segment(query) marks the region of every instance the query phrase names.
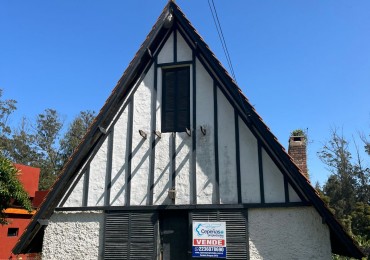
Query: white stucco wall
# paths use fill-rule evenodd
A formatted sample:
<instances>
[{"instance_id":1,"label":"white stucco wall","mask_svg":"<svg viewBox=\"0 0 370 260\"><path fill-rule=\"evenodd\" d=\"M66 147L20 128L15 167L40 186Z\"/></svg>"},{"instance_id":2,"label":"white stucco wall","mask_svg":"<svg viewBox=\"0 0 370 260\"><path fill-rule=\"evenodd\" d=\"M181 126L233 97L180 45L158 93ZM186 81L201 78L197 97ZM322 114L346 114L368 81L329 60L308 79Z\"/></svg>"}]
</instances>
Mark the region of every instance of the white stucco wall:
<instances>
[{"instance_id":1,"label":"white stucco wall","mask_svg":"<svg viewBox=\"0 0 370 260\"><path fill-rule=\"evenodd\" d=\"M196 61L196 159L196 174L197 204L211 204L215 202L214 192L215 180L215 159L214 136L214 113L213 90L213 80L198 59ZM206 135L203 135L200 130L200 125L206 128Z\"/></svg>"},{"instance_id":2,"label":"white stucco wall","mask_svg":"<svg viewBox=\"0 0 370 260\"><path fill-rule=\"evenodd\" d=\"M170 201L168 197L168 191L171 187L170 172L171 165L170 154L170 143L171 133L162 133L161 138L155 137L158 141L155 148L155 159L154 180L153 205L170 204ZM157 68L157 93L156 116L156 130L161 131L161 115L162 93L162 68Z\"/></svg>"},{"instance_id":3,"label":"white stucco wall","mask_svg":"<svg viewBox=\"0 0 370 260\"><path fill-rule=\"evenodd\" d=\"M285 202L285 198L284 179L283 175L267 153L262 147L262 155L263 173L264 187L265 203L274 203Z\"/></svg>"},{"instance_id":4,"label":"white stucco wall","mask_svg":"<svg viewBox=\"0 0 370 260\"><path fill-rule=\"evenodd\" d=\"M152 66L146 75L136 91L134 97L133 125L132 144L132 153L133 155L131 165L131 198L130 205L146 205L148 200L149 184L150 143L151 127L151 94L154 83L154 70ZM147 134L147 138L145 139L139 134L139 130L143 130Z\"/></svg>"},{"instance_id":5,"label":"white stucco wall","mask_svg":"<svg viewBox=\"0 0 370 260\"><path fill-rule=\"evenodd\" d=\"M166 63L173 62L174 60L173 54L174 54L173 50L174 42L173 37L173 33L172 33L167 40L158 56L158 63Z\"/></svg>"},{"instance_id":6,"label":"white stucco wall","mask_svg":"<svg viewBox=\"0 0 370 260\"><path fill-rule=\"evenodd\" d=\"M179 32L177 32L177 61L181 62L182 61L191 61L192 59L192 51L191 49L183 38Z\"/></svg>"},{"instance_id":7,"label":"white stucco wall","mask_svg":"<svg viewBox=\"0 0 370 260\"><path fill-rule=\"evenodd\" d=\"M88 206L103 206L105 198L106 191L105 189L106 185L105 181L106 177L107 157L107 146L108 138L106 138L94 157L90 165L89 193L88 196Z\"/></svg>"},{"instance_id":8,"label":"white stucco wall","mask_svg":"<svg viewBox=\"0 0 370 260\"><path fill-rule=\"evenodd\" d=\"M235 124L234 109L219 88L217 91L218 113L218 128L219 170L220 182L219 186L220 194L220 203L224 203L226 204L233 203L237 203L237 179L236 156Z\"/></svg>"},{"instance_id":9,"label":"white stucco wall","mask_svg":"<svg viewBox=\"0 0 370 260\"><path fill-rule=\"evenodd\" d=\"M50 219L49 224L46 228L43 241L42 258L47 259L102 259L103 249L103 234L104 216L102 212L98 211L93 211L89 212L55 212Z\"/></svg>"},{"instance_id":10,"label":"white stucco wall","mask_svg":"<svg viewBox=\"0 0 370 260\"><path fill-rule=\"evenodd\" d=\"M73 189L71 193L68 197L63 206L64 207L78 207L82 206L83 190L84 181L84 177L85 173L84 173L76 185Z\"/></svg>"},{"instance_id":11,"label":"white stucco wall","mask_svg":"<svg viewBox=\"0 0 370 260\"><path fill-rule=\"evenodd\" d=\"M283 260L289 259L304 260L310 259L321 260L326 260L331 259L330 237L329 230L326 224L322 224L322 219L313 207L303 207L299 208L281 208L259 209L250 209L248 212L248 220L250 260L268 259Z\"/></svg>"},{"instance_id":12,"label":"white stucco wall","mask_svg":"<svg viewBox=\"0 0 370 260\"><path fill-rule=\"evenodd\" d=\"M176 140L175 138L176 146L176 175L175 179L176 191L176 197L175 204L190 204L192 199L191 195L191 191L192 183L190 171L190 163L192 142L192 138L187 133L181 132L183 133L176 133Z\"/></svg>"},{"instance_id":13,"label":"white stucco wall","mask_svg":"<svg viewBox=\"0 0 370 260\"><path fill-rule=\"evenodd\" d=\"M126 183L127 166L126 159L127 130L128 124L128 108L127 106L125 110L124 110L114 126L114 138L113 143L112 164L111 185L110 204L114 206L121 206L125 205L125 193L127 188Z\"/></svg>"},{"instance_id":14,"label":"white stucco wall","mask_svg":"<svg viewBox=\"0 0 370 260\"><path fill-rule=\"evenodd\" d=\"M240 154L240 164L242 196L242 203L257 203L261 202L260 189L259 171L258 158L258 151L257 140L246 125L244 124L243 120L239 118L239 132Z\"/></svg>"},{"instance_id":15,"label":"white stucco wall","mask_svg":"<svg viewBox=\"0 0 370 260\"><path fill-rule=\"evenodd\" d=\"M293 188L290 184L288 184L289 200L289 202L301 202L301 199L300 198Z\"/></svg>"}]
</instances>

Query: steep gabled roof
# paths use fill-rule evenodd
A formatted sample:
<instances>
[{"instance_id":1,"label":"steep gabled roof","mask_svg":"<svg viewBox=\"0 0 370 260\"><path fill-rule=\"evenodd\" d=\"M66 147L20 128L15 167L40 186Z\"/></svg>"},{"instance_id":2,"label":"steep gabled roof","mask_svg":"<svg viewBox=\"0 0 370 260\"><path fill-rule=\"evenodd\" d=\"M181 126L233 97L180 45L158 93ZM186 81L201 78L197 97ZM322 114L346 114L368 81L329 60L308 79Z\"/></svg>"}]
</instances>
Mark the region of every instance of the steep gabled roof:
<instances>
[{"instance_id":1,"label":"steep gabled roof","mask_svg":"<svg viewBox=\"0 0 370 260\"><path fill-rule=\"evenodd\" d=\"M359 258L363 257L364 255L321 199L316 191L294 163L283 147L262 120L236 83L217 59L208 46L188 20L178 6L174 2L169 1L150 32L102 108L89 130L74 153L65 165L42 205L33 218L31 223L21 237L14 249L14 253L20 253L41 250L41 242L44 230L41 222L50 218L58 204L72 183L74 178L99 142L105 136L105 132L124 100L128 99L135 84L143 75L153 62L153 58L161 45L175 26L179 29L187 42L195 51L198 58L203 64L207 66L210 72L219 82L223 90L234 103L241 117L261 143L271 157L289 180L305 197L316 209L330 229L331 244L333 253ZM170 15L173 17L171 22L167 19Z\"/></svg>"}]
</instances>

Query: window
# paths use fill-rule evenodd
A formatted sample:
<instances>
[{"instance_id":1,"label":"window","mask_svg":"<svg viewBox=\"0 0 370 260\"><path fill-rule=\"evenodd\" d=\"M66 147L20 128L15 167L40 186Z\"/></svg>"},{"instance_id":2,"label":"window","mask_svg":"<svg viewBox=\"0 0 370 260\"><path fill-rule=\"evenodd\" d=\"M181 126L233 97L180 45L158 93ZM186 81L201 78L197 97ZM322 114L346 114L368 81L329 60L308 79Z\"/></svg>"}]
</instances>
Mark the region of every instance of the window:
<instances>
[{"instance_id":1,"label":"window","mask_svg":"<svg viewBox=\"0 0 370 260\"><path fill-rule=\"evenodd\" d=\"M190 67L178 67L176 68L164 69L162 73L162 127L161 132L185 132L186 128L190 129Z\"/></svg>"},{"instance_id":2,"label":"window","mask_svg":"<svg viewBox=\"0 0 370 260\"><path fill-rule=\"evenodd\" d=\"M158 218L157 214L153 212L107 212L105 219L105 228L104 259L155 259L157 250L156 241L157 220Z\"/></svg>"},{"instance_id":3,"label":"window","mask_svg":"<svg viewBox=\"0 0 370 260\"><path fill-rule=\"evenodd\" d=\"M203 222L221 221L226 222L226 227L227 259L248 259L248 250L247 225L247 210L238 211L195 211L191 213L192 221L205 221Z\"/></svg>"},{"instance_id":4,"label":"window","mask_svg":"<svg viewBox=\"0 0 370 260\"><path fill-rule=\"evenodd\" d=\"M18 234L19 228L8 228L8 232L7 236L9 237L18 236Z\"/></svg>"}]
</instances>

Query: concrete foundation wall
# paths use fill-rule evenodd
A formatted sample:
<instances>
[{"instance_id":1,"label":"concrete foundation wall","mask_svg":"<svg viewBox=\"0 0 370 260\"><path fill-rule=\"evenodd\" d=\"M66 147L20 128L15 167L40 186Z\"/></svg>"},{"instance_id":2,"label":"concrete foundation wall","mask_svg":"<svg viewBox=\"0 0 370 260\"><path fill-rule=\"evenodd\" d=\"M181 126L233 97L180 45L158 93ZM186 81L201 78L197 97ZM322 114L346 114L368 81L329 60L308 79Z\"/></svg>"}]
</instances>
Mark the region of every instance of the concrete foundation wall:
<instances>
[{"instance_id":1,"label":"concrete foundation wall","mask_svg":"<svg viewBox=\"0 0 370 260\"><path fill-rule=\"evenodd\" d=\"M330 237L329 230L326 224L322 224L322 219L313 207L302 207L300 208L281 208L259 209L250 209L248 212L249 245L250 257L251 260L267 259L284 260L288 259L305 260L310 259L321 260L326 260L331 259Z\"/></svg>"},{"instance_id":2,"label":"concrete foundation wall","mask_svg":"<svg viewBox=\"0 0 370 260\"><path fill-rule=\"evenodd\" d=\"M42 259L102 259L103 251L104 216L102 212L96 211L92 211L90 212L55 212L50 219L49 224L46 229L43 242Z\"/></svg>"}]
</instances>

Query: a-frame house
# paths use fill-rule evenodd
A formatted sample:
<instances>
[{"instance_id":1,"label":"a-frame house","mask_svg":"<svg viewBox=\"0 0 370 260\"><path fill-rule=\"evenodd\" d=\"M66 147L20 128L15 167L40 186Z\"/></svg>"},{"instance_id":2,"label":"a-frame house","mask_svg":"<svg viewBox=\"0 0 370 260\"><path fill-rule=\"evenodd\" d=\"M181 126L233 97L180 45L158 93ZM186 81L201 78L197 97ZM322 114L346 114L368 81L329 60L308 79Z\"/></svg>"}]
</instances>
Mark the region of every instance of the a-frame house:
<instances>
[{"instance_id":1,"label":"a-frame house","mask_svg":"<svg viewBox=\"0 0 370 260\"><path fill-rule=\"evenodd\" d=\"M119 81L76 151L66 164L46 199L14 249L14 253L42 252L44 259L192 259L193 222L226 222L226 243L227 259L331 259L331 252L359 258L364 255L354 243L280 144L212 52L175 3L169 1L151 31Z\"/></svg>"}]
</instances>

